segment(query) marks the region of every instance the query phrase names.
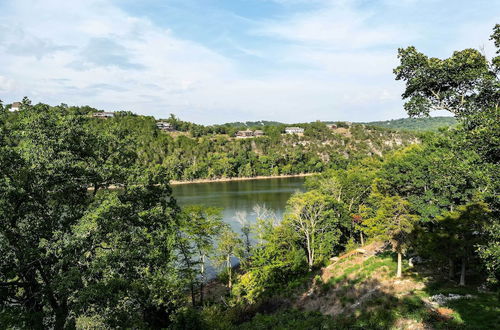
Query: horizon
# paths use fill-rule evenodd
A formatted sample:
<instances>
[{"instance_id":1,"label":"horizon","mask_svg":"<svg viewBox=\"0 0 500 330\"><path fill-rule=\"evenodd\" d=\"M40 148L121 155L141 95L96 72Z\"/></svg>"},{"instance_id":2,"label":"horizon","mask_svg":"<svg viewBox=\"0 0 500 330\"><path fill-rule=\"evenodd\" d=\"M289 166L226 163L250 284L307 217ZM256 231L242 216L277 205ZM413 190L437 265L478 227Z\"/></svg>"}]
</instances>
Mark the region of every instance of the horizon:
<instances>
[{"instance_id":1,"label":"horizon","mask_svg":"<svg viewBox=\"0 0 500 330\"><path fill-rule=\"evenodd\" d=\"M289 122L269 120L264 119L258 120L243 120L227 122L219 122L206 124L202 123L192 122L192 123L205 126L211 126L231 124L240 123L245 124L249 123L270 122L274 122L280 125L290 125L307 124L316 122L327 123L331 123L350 122L356 124L367 124L379 122L384 122L411 119L441 118L456 118L451 114L446 113L434 115L436 114L431 113L428 117L409 117L409 116L397 118L388 119L384 120L362 121L336 120L332 119L322 120L314 120L299 122ZM130 110L117 110L111 111L104 109L99 109L95 108L95 110L105 112L130 112L134 115L141 116L152 116L156 120L168 120L170 115L174 115L178 119L182 121L188 121L176 114L168 114L168 116L162 117L156 117L152 115L142 114L134 112ZM71 105L65 104L66 106L71 107L85 107L90 105ZM13 104L13 102L8 103L2 101L4 106ZM47 104L48 106L53 107L60 106ZM19 100L14 102L20 102ZM61 105L65 103L59 104Z\"/></svg>"},{"instance_id":2,"label":"horizon","mask_svg":"<svg viewBox=\"0 0 500 330\"><path fill-rule=\"evenodd\" d=\"M500 9L500 3L480 0L471 5L463 0L454 2L452 9L447 1L383 0L374 2L331 0L263 0L247 1L147 0L138 4L133 1L98 0L65 2L58 0L43 1L22 0L0 3L0 60L4 64L0 69L0 98L8 103L19 101L27 94L35 103L87 105L108 111L131 111L137 114L165 118L171 113L184 120L205 125L262 120L283 122L342 121L361 122L380 121L405 118L401 97L404 85L394 80L392 69L397 66L397 48L413 45L420 51L439 58L448 57L455 49L480 48L490 57L494 54L492 43L488 40ZM437 112L434 116L443 116L445 112Z\"/></svg>"}]
</instances>

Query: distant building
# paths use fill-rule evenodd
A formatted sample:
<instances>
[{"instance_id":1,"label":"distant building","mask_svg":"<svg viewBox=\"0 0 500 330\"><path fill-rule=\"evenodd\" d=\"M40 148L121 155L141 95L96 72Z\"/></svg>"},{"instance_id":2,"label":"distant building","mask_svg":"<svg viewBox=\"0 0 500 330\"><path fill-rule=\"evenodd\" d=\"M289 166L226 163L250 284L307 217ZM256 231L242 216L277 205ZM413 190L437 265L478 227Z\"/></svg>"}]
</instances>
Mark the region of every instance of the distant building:
<instances>
[{"instance_id":1,"label":"distant building","mask_svg":"<svg viewBox=\"0 0 500 330\"><path fill-rule=\"evenodd\" d=\"M20 110L21 104L20 102L13 102L10 109L11 112L15 112Z\"/></svg>"},{"instance_id":2,"label":"distant building","mask_svg":"<svg viewBox=\"0 0 500 330\"><path fill-rule=\"evenodd\" d=\"M92 117L97 118L104 118L104 119L108 118L112 118L114 117L114 113L112 112L96 112L92 114Z\"/></svg>"},{"instance_id":3,"label":"distant building","mask_svg":"<svg viewBox=\"0 0 500 330\"><path fill-rule=\"evenodd\" d=\"M157 122L156 125L160 130L165 131L171 132L175 130L172 124L167 122L159 121L161 122Z\"/></svg>"},{"instance_id":4,"label":"distant building","mask_svg":"<svg viewBox=\"0 0 500 330\"><path fill-rule=\"evenodd\" d=\"M253 134L255 136L263 136L264 134L265 133L261 130L255 130Z\"/></svg>"},{"instance_id":5,"label":"distant building","mask_svg":"<svg viewBox=\"0 0 500 330\"><path fill-rule=\"evenodd\" d=\"M337 125L335 124L330 124L326 126L328 127L328 128L332 130L337 129Z\"/></svg>"},{"instance_id":6,"label":"distant building","mask_svg":"<svg viewBox=\"0 0 500 330\"><path fill-rule=\"evenodd\" d=\"M286 127L285 130L286 133L289 134L302 134L304 133L304 129L299 127Z\"/></svg>"},{"instance_id":7,"label":"distant building","mask_svg":"<svg viewBox=\"0 0 500 330\"><path fill-rule=\"evenodd\" d=\"M243 131L239 131L235 134L236 138L247 138L252 137L254 136L254 132L251 130L245 130Z\"/></svg>"}]
</instances>

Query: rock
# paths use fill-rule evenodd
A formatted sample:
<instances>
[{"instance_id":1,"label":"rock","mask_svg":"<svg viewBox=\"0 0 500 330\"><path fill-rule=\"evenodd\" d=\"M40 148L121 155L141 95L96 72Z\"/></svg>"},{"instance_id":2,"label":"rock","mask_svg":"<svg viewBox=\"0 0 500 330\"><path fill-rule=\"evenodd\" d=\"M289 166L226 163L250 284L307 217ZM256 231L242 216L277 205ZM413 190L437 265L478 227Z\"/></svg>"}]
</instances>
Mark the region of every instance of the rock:
<instances>
[{"instance_id":1,"label":"rock","mask_svg":"<svg viewBox=\"0 0 500 330\"><path fill-rule=\"evenodd\" d=\"M430 297L430 301L437 303L439 305L445 305L448 301L462 299L470 299L475 297L469 294L465 295L460 295L451 293L447 296L443 294L438 294Z\"/></svg>"}]
</instances>

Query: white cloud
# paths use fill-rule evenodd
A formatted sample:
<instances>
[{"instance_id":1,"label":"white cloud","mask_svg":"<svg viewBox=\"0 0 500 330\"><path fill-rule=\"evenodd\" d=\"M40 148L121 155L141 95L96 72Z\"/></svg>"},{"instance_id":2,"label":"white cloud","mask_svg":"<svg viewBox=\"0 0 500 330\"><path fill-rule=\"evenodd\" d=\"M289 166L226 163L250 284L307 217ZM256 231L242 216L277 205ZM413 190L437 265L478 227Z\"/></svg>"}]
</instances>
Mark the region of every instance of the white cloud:
<instances>
[{"instance_id":1,"label":"white cloud","mask_svg":"<svg viewBox=\"0 0 500 330\"><path fill-rule=\"evenodd\" d=\"M311 47L315 46L339 51L349 49L347 50L363 49L388 45L394 45L413 37L410 32L391 22L384 22L384 24L373 24L369 21L377 14L373 10L357 8L359 1L323 1L323 6L317 9L298 13L278 21L269 21L264 23L254 32L262 35L279 38L306 44Z\"/></svg>"},{"instance_id":2,"label":"white cloud","mask_svg":"<svg viewBox=\"0 0 500 330\"><path fill-rule=\"evenodd\" d=\"M5 78L0 81L2 90L15 84L22 86L9 95L17 99L27 94L38 102L63 102L73 104L88 104L115 109L131 109L141 112L159 115L163 113L163 109L173 106L165 111L176 111L175 105L183 103L183 93L212 83L231 75L232 69L230 60L198 44L176 38L171 32L155 26L147 20L132 17L103 1L72 1L70 7L61 1L50 1L39 7L38 2L20 1L8 9L10 13L1 23L18 33L7 33L0 41L0 60L3 64L0 73L9 79L7 84ZM44 40L44 44L31 42L33 40ZM42 19L51 17L50 22Z\"/></svg>"},{"instance_id":3,"label":"white cloud","mask_svg":"<svg viewBox=\"0 0 500 330\"><path fill-rule=\"evenodd\" d=\"M135 16L120 9L119 3L103 0L43 0L19 0L0 5L0 97L6 101L14 101L27 95L36 102L78 104L113 110L124 109L160 117L175 113L185 119L206 123L240 120L270 119L288 122L322 120L372 120L405 116L400 98L402 84L393 80L392 69L397 65L396 50L398 46L406 46L414 39L420 38L424 32L418 25L401 25L389 19L384 19L372 8L359 8L359 1L295 0L273 0L290 7L306 5L308 9L285 16L251 21L252 31L245 31L246 38L263 41L258 48L254 43L236 39L231 47L236 53L221 53L199 42L183 39L164 21L161 27L147 18ZM243 54L266 64L256 64L259 74L254 73L239 56ZM477 36L481 29L461 29L464 43ZM398 8L417 5L412 0L397 3ZM395 0L384 0L386 5Z\"/></svg>"}]
</instances>

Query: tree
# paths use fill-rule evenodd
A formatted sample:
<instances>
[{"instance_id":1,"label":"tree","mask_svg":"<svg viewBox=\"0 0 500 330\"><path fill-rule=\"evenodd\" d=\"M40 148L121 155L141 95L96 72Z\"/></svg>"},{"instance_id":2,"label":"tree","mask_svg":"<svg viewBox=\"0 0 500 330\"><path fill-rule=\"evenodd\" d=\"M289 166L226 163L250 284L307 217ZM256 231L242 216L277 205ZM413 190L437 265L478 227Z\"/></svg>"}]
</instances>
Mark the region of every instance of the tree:
<instances>
[{"instance_id":1,"label":"tree","mask_svg":"<svg viewBox=\"0 0 500 330\"><path fill-rule=\"evenodd\" d=\"M300 237L300 241L304 244L307 256L310 271L315 264L318 254L325 254L332 251L339 239L340 233L338 222L334 220L335 216L333 209L334 200L314 190L304 193L299 193L292 196L288 202L289 211L286 217L285 224L288 224L297 231Z\"/></svg>"},{"instance_id":2,"label":"tree","mask_svg":"<svg viewBox=\"0 0 500 330\"><path fill-rule=\"evenodd\" d=\"M491 211L484 202L472 202L466 205L459 206L456 210L445 212L442 216L438 217L438 221L442 226L443 235L439 235L439 239L447 241L452 249L451 254L456 258L460 259L461 263L461 268L460 285L465 285L466 273L466 267L467 263L475 253L477 246L484 242L486 236L484 230L487 224L492 223L489 220Z\"/></svg>"},{"instance_id":3,"label":"tree","mask_svg":"<svg viewBox=\"0 0 500 330\"><path fill-rule=\"evenodd\" d=\"M228 277L227 285L229 290L233 289L232 288L233 280L233 268L231 260L232 257L237 257L241 255L242 247L242 242L236 233L226 226L222 231L219 237L217 244L217 251L216 260L219 265L224 267L224 269Z\"/></svg>"},{"instance_id":4,"label":"tree","mask_svg":"<svg viewBox=\"0 0 500 330\"><path fill-rule=\"evenodd\" d=\"M169 315L175 312L182 300L173 258L174 228L178 212L163 170L157 167L145 169L131 168L128 177L117 176L115 182L124 188L120 190L99 190L89 195L88 188L95 185L96 168L92 165L101 146L93 144L93 135L86 130L87 117L70 113L68 109L51 107L41 104L32 106L28 100L23 100L23 109L7 128L2 123L0 147L0 252L5 257L0 260L1 308L0 320L9 320L8 326L27 328L56 328L73 327L80 317L99 315L107 326L163 327L168 325ZM99 186L104 187L103 182L98 182Z\"/></svg>"},{"instance_id":5,"label":"tree","mask_svg":"<svg viewBox=\"0 0 500 330\"><path fill-rule=\"evenodd\" d=\"M390 242L394 251L397 253L398 260L397 273L396 277L401 277L402 273L402 256L408 244L408 237L412 230L417 219L415 215L409 213L409 203L405 200L398 196L384 196L374 191L371 198L374 202L375 209L371 217L364 220L364 224L367 228L368 234Z\"/></svg>"},{"instance_id":6,"label":"tree","mask_svg":"<svg viewBox=\"0 0 500 330\"><path fill-rule=\"evenodd\" d=\"M371 186L380 168L380 163L376 161L363 160L358 164L352 165L347 169L338 169L328 171L321 176L307 181L306 185L311 188L316 188L324 194L331 196L336 200L337 204L338 217L344 219L344 236L349 237L358 232L361 244L364 244L361 218L359 211L366 202L371 190Z\"/></svg>"},{"instance_id":7,"label":"tree","mask_svg":"<svg viewBox=\"0 0 500 330\"><path fill-rule=\"evenodd\" d=\"M204 286L206 279L206 265L207 259L214 251L214 245L224 227L220 208L207 207L199 205L193 205L183 208L184 220L180 230L187 235L187 244L193 247L196 252L196 261L189 257L187 263L189 267L199 265L198 273L200 277L200 285L199 289L200 301L200 305L203 305L204 297ZM194 291L192 291L192 299L194 305ZM190 281L194 286L194 277ZM188 251L189 247L184 247L185 251Z\"/></svg>"},{"instance_id":8,"label":"tree","mask_svg":"<svg viewBox=\"0 0 500 330\"><path fill-rule=\"evenodd\" d=\"M252 228L257 237L257 243L252 249L252 253L248 260L244 266L244 272L239 278L233 289L234 296L251 304L255 302L264 295L271 295L277 290L285 285L293 278L307 271L307 263L305 254L303 248L296 244L297 240L297 234L294 228L283 223L279 223L274 214L263 206L255 205L254 210L257 217L257 224Z\"/></svg>"},{"instance_id":9,"label":"tree","mask_svg":"<svg viewBox=\"0 0 500 330\"><path fill-rule=\"evenodd\" d=\"M465 118L475 113L499 106L498 78L492 66L483 54L473 48L454 52L450 58L442 60L428 57L418 51L412 46L405 49L399 49L398 56L401 64L394 70L397 80L402 80L406 82L406 89L402 96L408 100L405 104L405 109L410 116L429 115L430 110L447 110L459 118Z\"/></svg>"},{"instance_id":10,"label":"tree","mask_svg":"<svg viewBox=\"0 0 500 330\"><path fill-rule=\"evenodd\" d=\"M250 239L251 229L251 225L247 218L247 213L244 211L240 212L236 212L235 217L235 218L240 225L241 227L241 231L244 237L244 241L245 257L248 257L250 254L251 244Z\"/></svg>"},{"instance_id":11,"label":"tree","mask_svg":"<svg viewBox=\"0 0 500 330\"><path fill-rule=\"evenodd\" d=\"M431 110L444 109L453 113L460 122L455 139L459 150L466 151L474 151L480 158L474 165L482 170L482 181L486 182L480 193L485 202L489 204L496 223L498 222L500 211L500 201L497 197L500 191L499 175L500 171L500 81L499 77L500 69L500 24L496 24L490 39L495 43L497 56L490 60L478 50L470 49L454 52L450 58L443 60L429 57L419 52L413 47L399 50L400 65L395 69L396 79L405 81L406 89L402 96L406 99L405 108L410 116L428 115ZM486 242L478 247L480 251L493 251L488 248L498 245L498 235L489 235L490 242ZM489 253L481 254L485 268L492 270L496 267ZM494 224L481 230L487 231L498 226ZM498 274L490 273L490 278L495 277L498 282ZM470 200L462 204L467 204Z\"/></svg>"}]
</instances>

